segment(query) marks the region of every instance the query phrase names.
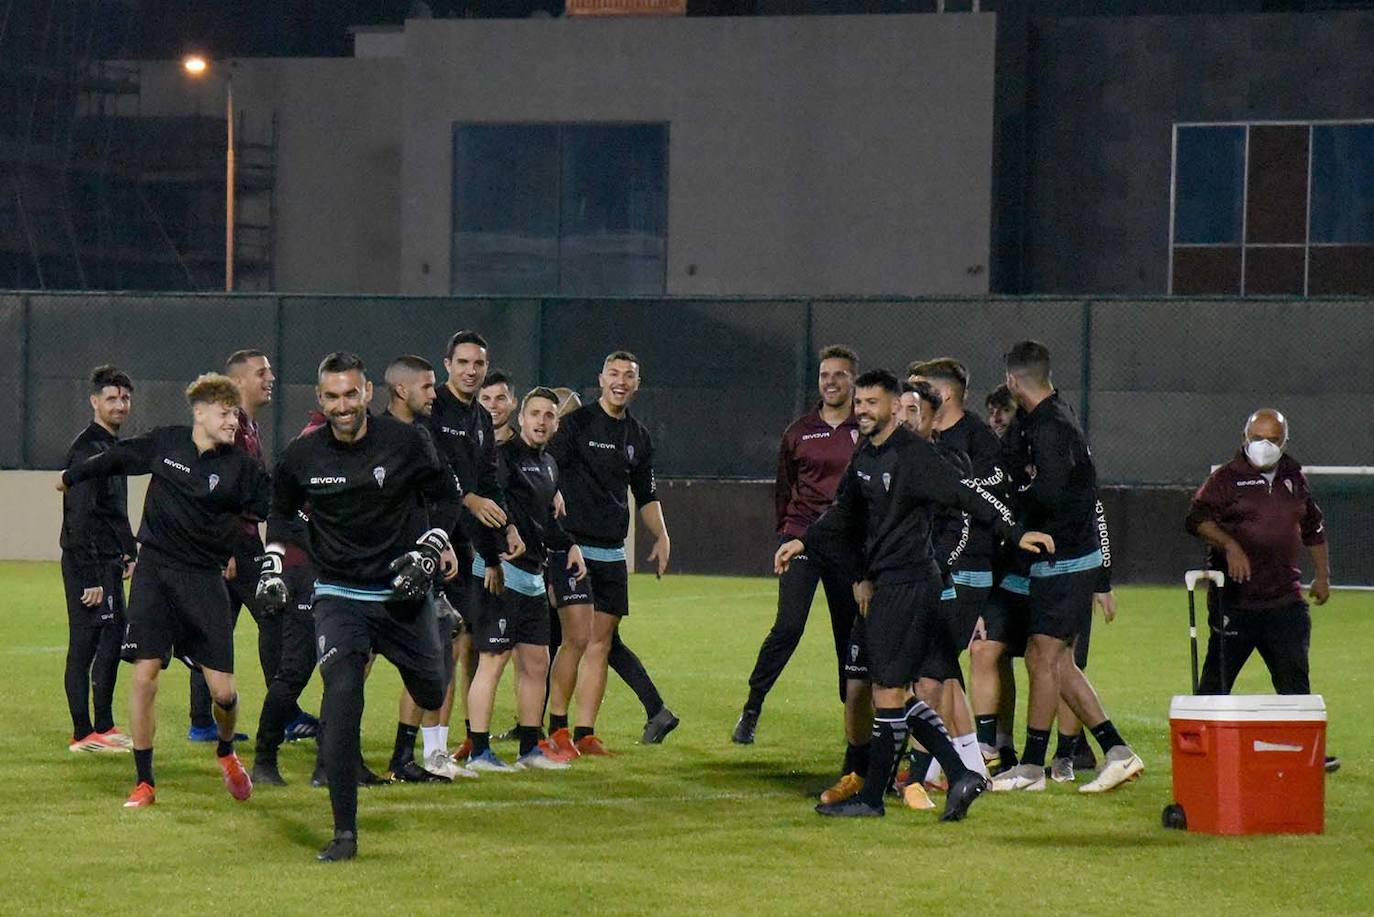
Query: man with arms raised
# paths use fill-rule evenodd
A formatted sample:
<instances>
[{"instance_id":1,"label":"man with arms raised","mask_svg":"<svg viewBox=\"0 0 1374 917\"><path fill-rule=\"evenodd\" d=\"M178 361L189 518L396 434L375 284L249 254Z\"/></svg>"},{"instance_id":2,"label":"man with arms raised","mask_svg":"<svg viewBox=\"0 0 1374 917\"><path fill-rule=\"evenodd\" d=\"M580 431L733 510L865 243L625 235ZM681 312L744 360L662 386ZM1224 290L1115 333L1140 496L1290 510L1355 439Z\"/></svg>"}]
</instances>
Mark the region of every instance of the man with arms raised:
<instances>
[{"instance_id":1,"label":"man with arms raised","mask_svg":"<svg viewBox=\"0 0 1374 917\"><path fill-rule=\"evenodd\" d=\"M157 678L173 655L202 670L213 700L213 713L218 729L217 760L229 793L242 802L251 796L252 782L233 749L238 700L234 677L233 626L228 593L221 572L229 561L243 515L266 516L269 500L269 479L261 464L233 445L238 424L239 391L229 377L205 373L185 390L193 417L193 425L161 427L117 444L63 473L59 491L94 478L133 474L152 475L139 534L140 560L133 577L122 656L134 664L130 719L138 783L124 806L137 809L155 803L153 748Z\"/></svg>"}]
</instances>

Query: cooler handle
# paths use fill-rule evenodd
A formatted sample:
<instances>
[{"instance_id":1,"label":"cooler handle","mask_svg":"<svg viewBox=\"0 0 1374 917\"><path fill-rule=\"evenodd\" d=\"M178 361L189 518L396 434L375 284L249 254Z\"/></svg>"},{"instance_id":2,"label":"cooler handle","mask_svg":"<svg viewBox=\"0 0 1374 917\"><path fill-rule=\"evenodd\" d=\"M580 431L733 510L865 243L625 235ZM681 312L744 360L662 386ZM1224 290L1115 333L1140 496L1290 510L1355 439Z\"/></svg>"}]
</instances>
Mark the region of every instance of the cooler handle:
<instances>
[{"instance_id":1,"label":"cooler handle","mask_svg":"<svg viewBox=\"0 0 1374 917\"><path fill-rule=\"evenodd\" d=\"M1179 732L1176 737L1176 745L1179 751L1186 754L1202 755L1207 753L1201 732Z\"/></svg>"},{"instance_id":2,"label":"cooler handle","mask_svg":"<svg viewBox=\"0 0 1374 917\"><path fill-rule=\"evenodd\" d=\"M1199 581L1205 579L1210 581L1220 587L1224 587L1224 575L1221 571L1213 570L1190 570L1185 573L1185 584L1188 591L1194 591Z\"/></svg>"}]
</instances>

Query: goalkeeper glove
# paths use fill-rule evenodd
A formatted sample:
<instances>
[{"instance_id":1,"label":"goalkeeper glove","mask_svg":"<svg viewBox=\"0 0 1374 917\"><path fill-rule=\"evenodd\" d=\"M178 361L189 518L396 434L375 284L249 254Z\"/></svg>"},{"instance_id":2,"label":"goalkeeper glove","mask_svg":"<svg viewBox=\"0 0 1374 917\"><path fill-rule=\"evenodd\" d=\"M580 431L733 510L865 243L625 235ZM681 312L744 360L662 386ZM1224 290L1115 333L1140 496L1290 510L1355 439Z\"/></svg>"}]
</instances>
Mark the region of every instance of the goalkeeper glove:
<instances>
[{"instance_id":1,"label":"goalkeeper glove","mask_svg":"<svg viewBox=\"0 0 1374 917\"><path fill-rule=\"evenodd\" d=\"M283 578L283 562L284 552L278 547L274 545L268 547L263 555L259 558L260 572L255 594L262 609L269 614L277 614L285 608L288 598L288 590Z\"/></svg>"},{"instance_id":2,"label":"goalkeeper glove","mask_svg":"<svg viewBox=\"0 0 1374 917\"><path fill-rule=\"evenodd\" d=\"M414 601L422 598L430 591L440 568L442 555L450 549L448 536L442 529L432 528L417 538L416 547L392 561L387 570L394 574L391 586L396 599L404 601Z\"/></svg>"}]
</instances>

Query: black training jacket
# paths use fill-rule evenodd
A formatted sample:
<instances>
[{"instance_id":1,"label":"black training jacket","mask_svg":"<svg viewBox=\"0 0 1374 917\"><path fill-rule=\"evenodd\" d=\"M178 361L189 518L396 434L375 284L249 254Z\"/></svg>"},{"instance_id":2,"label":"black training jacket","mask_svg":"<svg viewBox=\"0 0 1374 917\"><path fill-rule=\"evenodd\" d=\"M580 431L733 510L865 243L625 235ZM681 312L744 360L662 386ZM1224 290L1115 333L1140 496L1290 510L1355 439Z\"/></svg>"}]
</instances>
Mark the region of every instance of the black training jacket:
<instances>
[{"instance_id":1,"label":"black training jacket","mask_svg":"<svg viewBox=\"0 0 1374 917\"><path fill-rule=\"evenodd\" d=\"M299 510L309 503L308 548L322 579L332 583L383 589L392 578L386 566L411 548L422 533L433 526L451 530L459 510L460 498L452 470L442 461L427 430L388 416L369 417L365 436L351 444L339 441L327 425L291 441L274 471L268 542L289 538Z\"/></svg>"},{"instance_id":2,"label":"black training jacket","mask_svg":"<svg viewBox=\"0 0 1374 917\"><path fill-rule=\"evenodd\" d=\"M137 437L115 442L104 451L65 471L62 478L69 484L110 476L151 474L151 478L138 537L146 555L150 550L160 562L193 569L223 569L241 537L243 516L264 518L269 510L270 480L261 464L244 451L232 445L220 445L202 454L194 443L190 426L162 426Z\"/></svg>"}]
</instances>

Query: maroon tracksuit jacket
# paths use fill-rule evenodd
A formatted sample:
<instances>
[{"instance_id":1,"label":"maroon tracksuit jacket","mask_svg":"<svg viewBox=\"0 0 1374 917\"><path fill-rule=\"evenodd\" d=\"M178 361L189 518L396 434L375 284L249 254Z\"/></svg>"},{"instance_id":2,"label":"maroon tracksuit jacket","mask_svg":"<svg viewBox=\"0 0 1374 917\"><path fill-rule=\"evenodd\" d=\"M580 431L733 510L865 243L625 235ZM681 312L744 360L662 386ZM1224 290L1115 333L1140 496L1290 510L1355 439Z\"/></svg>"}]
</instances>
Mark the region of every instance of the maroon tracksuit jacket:
<instances>
[{"instance_id":1,"label":"maroon tracksuit jacket","mask_svg":"<svg viewBox=\"0 0 1374 917\"><path fill-rule=\"evenodd\" d=\"M854 453L860 436L854 414L833 429L821 416L819 406L795 421L785 431L782 439L775 489L776 523L778 533L789 538L803 537L808 528L832 503L840 481Z\"/></svg>"},{"instance_id":2,"label":"maroon tracksuit jacket","mask_svg":"<svg viewBox=\"0 0 1374 917\"><path fill-rule=\"evenodd\" d=\"M1225 594L1227 607L1235 609L1279 607L1303 600L1299 557L1302 547L1325 544L1323 515L1313 498L1301 465L1287 454L1281 457L1271 484L1241 451L1230 462L1214 471L1194 495L1186 522L1187 531L1196 536L1198 524L1211 520L1241 545L1251 563L1251 580L1240 584L1227 579ZM1209 553L1209 567L1226 571L1225 553L1213 548Z\"/></svg>"}]
</instances>

